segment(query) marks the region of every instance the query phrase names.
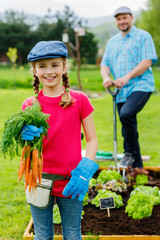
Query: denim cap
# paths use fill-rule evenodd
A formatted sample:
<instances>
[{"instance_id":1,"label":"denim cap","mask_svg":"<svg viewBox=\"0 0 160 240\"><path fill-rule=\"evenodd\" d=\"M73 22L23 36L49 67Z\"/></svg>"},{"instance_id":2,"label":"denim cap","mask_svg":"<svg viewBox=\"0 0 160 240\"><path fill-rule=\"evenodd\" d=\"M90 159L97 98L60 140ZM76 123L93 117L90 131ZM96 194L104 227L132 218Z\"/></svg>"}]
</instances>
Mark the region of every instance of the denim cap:
<instances>
[{"instance_id":1,"label":"denim cap","mask_svg":"<svg viewBox=\"0 0 160 240\"><path fill-rule=\"evenodd\" d=\"M27 58L30 62L38 60L38 59L51 58L66 57L67 59L68 53L67 48L65 44L63 42L59 41L40 41L35 45L29 53L27 57Z\"/></svg>"},{"instance_id":2,"label":"denim cap","mask_svg":"<svg viewBox=\"0 0 160 240\"><path fill-rule=\"evenodd\" d=\"M116 10L114 13L114 17L115 17L119 14L131 14L132 16L132 13L130 9L131 8L129 8L125 6L122 6L117 9Z\"/></svg>"}]
</instances>

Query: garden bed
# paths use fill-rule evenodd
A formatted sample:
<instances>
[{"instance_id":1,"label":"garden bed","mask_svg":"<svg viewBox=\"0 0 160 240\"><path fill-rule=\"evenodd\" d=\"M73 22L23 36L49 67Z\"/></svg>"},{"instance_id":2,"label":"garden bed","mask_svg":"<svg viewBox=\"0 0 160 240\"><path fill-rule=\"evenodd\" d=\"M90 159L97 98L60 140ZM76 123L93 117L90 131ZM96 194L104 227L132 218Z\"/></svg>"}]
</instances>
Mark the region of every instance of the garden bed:
<instances>
[{"instance_id":1,"label":"garden bed","mask_svg":"<svg viewBox=\"0 0 160 240\"><path fill-rule=\"evenodd\" d=\"M118 239L147 239L160 240L160 205L154 206L153 211L151 216L145 219L135 220L131 219L125 212L125 207L130 194L132 189L131 187L125 192L121 193L123 198L124 206L118 209L110 209L110 217L108 217L107 210L101 210L90 203L84 207L85 214L82 220L82 231L83 239L89 239L88 233L95 233L95 238L91 239L101 239L99 240L105 239L109 240ZM154 187L152 186L157 186L160 188L160 167L145 167L149 170L149 174L154 178L149 181L148 185ZM24 234L23 239L33 239L33 233L31 233L32 225L32 218ZM54 225L55 236L56 235L54 239L58 240L63 239L61 235L62 233L61 229L61 225ZM96 237L99 236L99 238Z\"/></svg>"}]
</instances>

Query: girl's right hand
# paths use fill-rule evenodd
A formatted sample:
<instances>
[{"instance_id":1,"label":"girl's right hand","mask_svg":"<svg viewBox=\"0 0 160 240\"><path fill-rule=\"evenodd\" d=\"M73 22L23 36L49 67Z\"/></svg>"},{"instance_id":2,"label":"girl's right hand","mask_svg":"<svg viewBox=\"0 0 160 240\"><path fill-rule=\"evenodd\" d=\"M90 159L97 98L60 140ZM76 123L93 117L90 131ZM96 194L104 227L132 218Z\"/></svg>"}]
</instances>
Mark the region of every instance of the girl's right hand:
<instances>
[{"instance_id":1,"label":"girl's right hand","mask_svg":"<svg viewBox=\"0 0 160 240\"><path fill-rule=\"evenodd\" d=\"M22 128L22 132L21 135L23 140L33 140L35 136L36 137L40 137L40 133L44 132L43 131L43 127L37 128L36 126L32 125L27 125Z\"/></svg>"}]
</instances>

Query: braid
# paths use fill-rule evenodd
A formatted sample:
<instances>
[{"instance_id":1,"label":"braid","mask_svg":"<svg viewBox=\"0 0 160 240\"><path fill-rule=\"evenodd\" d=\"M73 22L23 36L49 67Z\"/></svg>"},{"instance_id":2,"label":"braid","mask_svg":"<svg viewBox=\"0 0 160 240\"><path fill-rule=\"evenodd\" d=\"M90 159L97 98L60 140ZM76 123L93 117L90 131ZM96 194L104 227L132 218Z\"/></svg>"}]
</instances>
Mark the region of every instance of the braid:
<instances>
[{"instance_id":1,"label":"braid","mask_svg":"<svg viewBox=\"0 0 160 240\"><path fill-rule=\"evenodd\" d=\"M38 94L39 92L39 86L40 82L37 76L34 74L33 77L33 85L32 83L35 94Z\"/></svg>"},{"instance_id":2,"label":"braid","mask_svg":"<svg viewBox=\"0 0 160 240\"><path fill-rule=\"evenodd\" d=\"M74 101L72 100L69 90L70 86L69 79L67 71L66 70L65 74L63 74L62 78L64 89L65 87L65 91L61 98L61 100L59 104L60 105L64 108L65 108L70 105L73 104ZM67 68L67 61L64 57L63 62L64 60L64 64Z\"/></svg>"},{"instance_id":3,"label":"braid","mask_svg":"<svg viewBox=\"0 0 160 240\"><path fill-rule=\"evenodd\" d=\"M34 90L34 94L35 92L34 97L32 103L33 104L38 103L40 106L39 100L38 102L38 98L39 88L40 82L37 76L33 73L33 81L32 85ZM35 64L34 62L32 63L31 63L33 68L34 68Z\"/></svg>"},{"instance_id":4,"label":"braid","mask_svg":"<svg viewBox=\"0 0 160 240\"><path fill-rule=\"evenodd\" d=\"M63 74L62 78L63 82L63 85L65 89L70 88L69 78L68 77L68 73L66 72L67 73Z\"/></svg>"}]
</instances>

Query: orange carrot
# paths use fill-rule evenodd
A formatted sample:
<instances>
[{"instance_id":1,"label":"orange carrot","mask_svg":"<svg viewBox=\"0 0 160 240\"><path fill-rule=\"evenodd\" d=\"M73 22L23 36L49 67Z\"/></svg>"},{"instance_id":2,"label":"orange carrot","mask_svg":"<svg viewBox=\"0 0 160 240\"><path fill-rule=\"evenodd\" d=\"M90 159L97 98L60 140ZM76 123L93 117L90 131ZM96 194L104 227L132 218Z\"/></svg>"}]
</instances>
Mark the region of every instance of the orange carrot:
<instances>
[{"instance_id":1,"label":"orange carrot","mask_svg":"<svg viewBox=\"0 0 160 240\"><path fill-rule=\"evenodd\" d=\"M20 162L19 171L19 177L18 181L20 181L22 178L23 174L25 170L25 160L21 160Z\"/></svg>"},{"instance_id":2,"label":"orange carrot","mask_svg":"<svg viewBox=\"0 0 160 240\"><path fill-rule=\"evenodd\" d=\"M24 161L25 160L26 146L24 146L22 150L20 164L18 173L18 177L20 177L22 169L21 170L22 165L21 161ZM23 176L23 173L22 174Z\"/></svg>"},{"instance_id":3,"label":"orange carrot","mask_svg":"<svg viewBox=\"0 0 160 240\"><path fill-rule=\"evenodd\" d=\"M32 148L28 145L27 144L26 151L26 155L27 153L26 159L25 174L25 183L26 181L25 186L28 185L29 173L31 162L31 153L30 148Z\"/></svg>"},{"instance_id":4,"label":"orange carrot","mask_svg":"<svg viewBox=\"0 0 160 240\"><path fill-rule=\"evenodd\" d=\"M25 186L24 190L26 190L28 183L27 175L25 173Z\"/></svg>"},{"instance_id":5,"label":"orange carrot","mask_svg":"<svg viewBox=\"0 0 160 240\"><path fill-rule=\"evenodd\" d=\"M41 179L43 164L43 156L41 153L41 156L38 160L38 164L39 168L38 175L39 184L41 184Z\"/></svg>"},{"instance_id":6,"label":"orange carrot","mask_svg":"<svg viewBox=\"0 0 160 240\"><path fill-rule=\"evenodd\" d=\"M33 183L32 185L33 179L33 171L34 170L30 169L29 174L29 182L28 180L29 186L29 192L31 192L31 190Z\"/></svg>"},{"instance_id":7,"label":"orange carrot","mask_svg":"<svg viewBox=\"0 0 160 240\"><path fill-rule=\"evenodd\" d=\"M38 168L37 173L38 179L39 181L39 175L41 171L41 161L39 157L38 162ZM40 185L40 180L39 183Z\"/></svg>"},{"instance_id":8,"label":"orange carrot","mask_svg":"<svg viewBox=\"0 0 160 240\"><path fill-rule=\"evenodd\" d=\"M33 149L32 153L33 167L33 184L36 189L37 186L37 179L38 165L38 160L39 154L37 149L35 149L37 148Z\"/></svg>"}]
</instances>

